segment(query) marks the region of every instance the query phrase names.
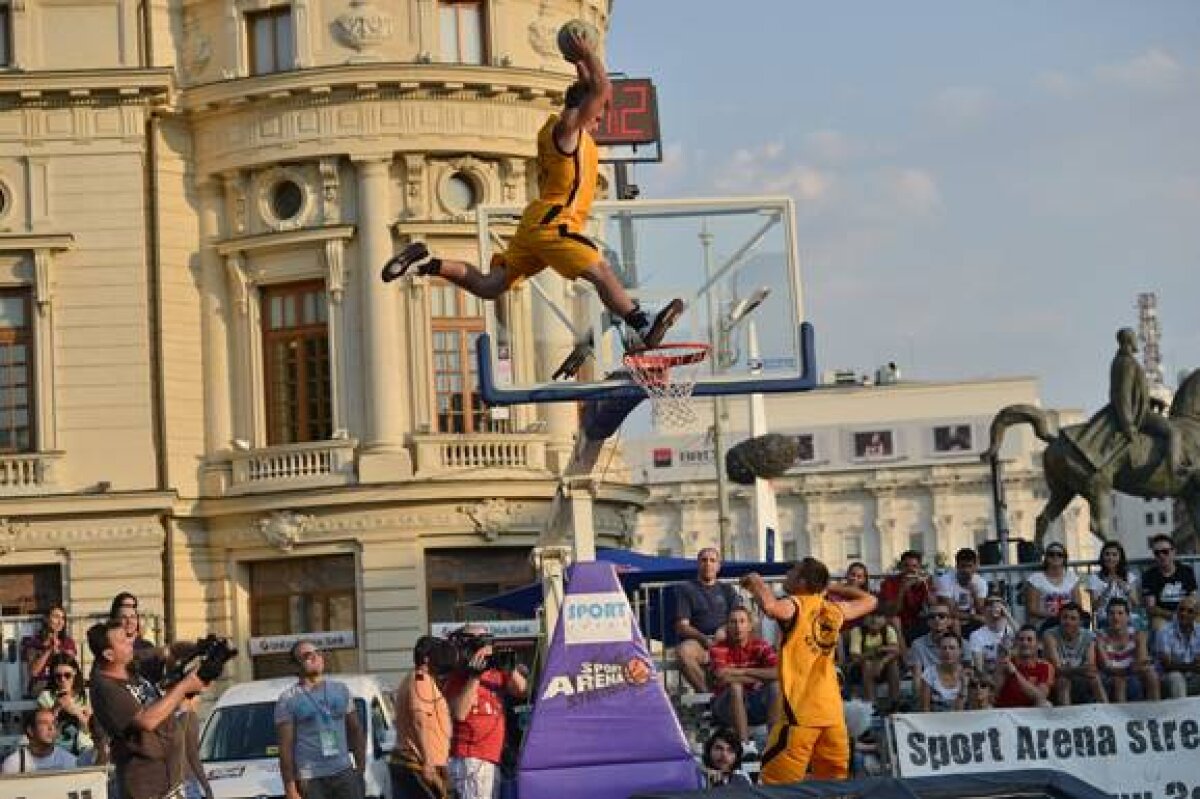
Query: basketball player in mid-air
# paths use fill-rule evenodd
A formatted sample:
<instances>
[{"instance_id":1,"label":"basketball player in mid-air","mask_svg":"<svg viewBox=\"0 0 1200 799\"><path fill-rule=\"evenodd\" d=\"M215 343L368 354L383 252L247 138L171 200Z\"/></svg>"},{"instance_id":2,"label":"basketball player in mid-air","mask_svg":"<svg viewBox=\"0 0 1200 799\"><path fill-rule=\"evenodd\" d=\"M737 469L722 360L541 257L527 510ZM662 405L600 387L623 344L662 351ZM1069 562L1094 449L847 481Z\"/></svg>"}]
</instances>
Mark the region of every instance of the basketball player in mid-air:
<instances>
[{"instance_id":1,"label":"basketball player in mid-air","mask_svg":"<svg viewBox=\"0 0 1200 799\"><path fill-rule=\"evenodd\" d=\"M583 278L595 287L606 309L626 323L625 347L631 352L656 347L684 309L683 301L675 298L651 318L631 297L595 244L581 232L589 216L598 174L598 150L591 134L597 129L611 96L611 85L594 43L572 32L569 49L579 78L566 91L562 113L550 116L537 135L537 160L539 195L525 209L518 227L505 252L494 255L487 274L465 262L434 257L423 242L410 243L384 266L382 277L388 283L415 268L418 274L439 276L481 298L495 300L519 281L537 274L548 266L567 279Z\"/></svg>"}]
</instances>

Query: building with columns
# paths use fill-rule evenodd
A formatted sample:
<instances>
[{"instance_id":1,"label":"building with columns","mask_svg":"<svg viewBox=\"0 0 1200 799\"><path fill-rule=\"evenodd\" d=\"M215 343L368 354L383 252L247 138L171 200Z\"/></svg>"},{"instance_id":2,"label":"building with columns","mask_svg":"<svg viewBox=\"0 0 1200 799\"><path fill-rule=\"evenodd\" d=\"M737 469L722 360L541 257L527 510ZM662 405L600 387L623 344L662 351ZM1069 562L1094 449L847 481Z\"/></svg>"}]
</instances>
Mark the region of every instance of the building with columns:
<instances>
[{"instance_id":1,"label":"building with columns","mask_svg":"<svg viewBox=\"0 0 1200 799\"><path fill-rule=\"evenodd\" d=\"M824 560L836 574L853 561L863 561L874 574L894 568L903 550L922 551L929 566L953 561L954 552L996 538L991 470L979 458L988 445L989 425L997 409L1013 403L1039 404L1036 381L1030 377L950 382L902 381L872 386L828 385L808 394L765 396L767 430L797 437L799 456L793 468L772 483L778 508L776 558L790 559L808 553ZM651 492L633 535L636 548L664 554L692 555L705 546L719 546L719 504L712 434L713 402L705 401L703 416L694 432L627 437L623 445L630 468ZM1047 497L1040 466L1041 444L1026 426L1009 429L1001 454L1011 536L1033 540L1034 521ZM752 559L758 556L753 514L754 488L728 484L730 557ZM1051 529L1050 538L1064 542L1073 558L1095 558L1100 546L1089 530L1086 504L1077 499ZM741 396L723 399L720 419L727 447L749 437L749 399ZM1057 417L1063 422L1075 419L1073 413Z\"/></svg>"},{"instance_id":2,"label":"building with columns","mask_svg":"<svg viewBox=\"0 0 1200 799\"><path fill-rule=\"evenodd\" d=\"M378 271L395 249L418 236L446 255L475 259L475 205L523 202L534 188L535 134L574 76L554 46L558 26L576 16L607 28L609 0L28 0L0 5L4 37L0 78L0 601L5 617L32 613L61 600L73 616L104 612L117 591L132 590L171 639L213 631L241 642L236 677L268 676L288 667L279 651L289 636L324 631L338 668L396 676L409 665L409 646L432 622L465 618L464 602L532 579L531 553L572 443L576 420L571 408L519 408L503 419L485 412L474 394L473 341L484 325L480 304L437 280L413 277L384 286ZM631 515L647 494L619 471L578 488L601 544L629 539Z\"/></svg>"}]
</instances>

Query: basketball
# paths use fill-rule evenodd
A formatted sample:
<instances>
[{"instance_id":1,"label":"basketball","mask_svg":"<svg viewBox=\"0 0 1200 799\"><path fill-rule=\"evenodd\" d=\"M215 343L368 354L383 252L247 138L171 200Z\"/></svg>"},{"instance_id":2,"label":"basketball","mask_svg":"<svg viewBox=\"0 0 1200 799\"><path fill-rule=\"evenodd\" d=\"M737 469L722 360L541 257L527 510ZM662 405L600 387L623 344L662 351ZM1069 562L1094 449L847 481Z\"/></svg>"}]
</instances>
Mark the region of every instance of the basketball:
<instances>
[{"instance_id":1,"label":"basketball","mask_svg":"<svg viewBox=\"0 0 1200 799\"><path fill-rule=\"evenodd\" d=\"M651 676L651 668L643 659L636 657L632 657L626 664L624 668L625 676L626 680L631 684L638 685L645 684Z\"/></svg>"},{"instance_id":2,"label":"basketball","mask_svg":"<svg viewBox=\"0 0 1200 799\"><path fill-rule=\"evenodd\" d=\"M572 33L595 47L599 41L599 33L595 26L583 20L573 19L561 26L557 35L557 43L560 51L566 61L573 62L578 61L582 54L575 51L572 41Z\"/></svg>"}]
</instances>

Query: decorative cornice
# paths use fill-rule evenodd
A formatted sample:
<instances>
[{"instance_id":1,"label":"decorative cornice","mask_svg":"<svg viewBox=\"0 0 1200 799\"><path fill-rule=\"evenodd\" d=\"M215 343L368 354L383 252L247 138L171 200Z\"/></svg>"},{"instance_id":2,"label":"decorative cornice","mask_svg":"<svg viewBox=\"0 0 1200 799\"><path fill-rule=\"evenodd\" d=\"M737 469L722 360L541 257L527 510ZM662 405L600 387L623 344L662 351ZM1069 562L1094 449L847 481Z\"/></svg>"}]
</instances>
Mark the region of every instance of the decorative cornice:
<instances>
[{"instance_id":1,"label":"decorative cornice","mask_svg":"<svg viewBox=\"0 0 1200 799\"><path fill-rule=\"evenodd\" d=\"M0 233L0 251L11 251L24 250L37 251L41 250L62 251L73 249L74 245L74 235L70 233Z\"/></svg>"},{"instance_id":2,"label":"decorative cornice","mask_svg":"<svg viewBox=\"0 0 1200 799\"><path fill-rule=\"evenodd\" d=\"M173 71L169 68L145 68L141 69L61 70L0 73L0 107L106 103L115 100L123 104L137 104L166 107L170 102L174 84Z\"/></svg>"},{"instance_id":3,"label":"decorative cornice","mask_svg":"<svg viewBox=\"0 0 1200 799\"><path fill-rule=\"evenodd\" d=\"M257 234L228 239L215 244L216 251L222 256L226 256L259 250L266 250L337 240L348 240L354 237L355 225L327 225L324 226Z\"/></svg>"},{"instance_id":4,"label":"decorative cornice","mask_svg":"<svg viewBox=\"0 0 1200 799\"><path fill-rule=\"evenodd\" d=\"M377 98L430 95L445 98L496 98L507 95L515 101L545 100L549 104L559 103L571 79L568 74L533 70L470 65L394 63L373 63L323 67L228 80L191 87L180 92L179 107L186 113L198 113L223 108L234 108L245 104L307 98L324 101L336 94Z\"/></svg>"}]
</instances>

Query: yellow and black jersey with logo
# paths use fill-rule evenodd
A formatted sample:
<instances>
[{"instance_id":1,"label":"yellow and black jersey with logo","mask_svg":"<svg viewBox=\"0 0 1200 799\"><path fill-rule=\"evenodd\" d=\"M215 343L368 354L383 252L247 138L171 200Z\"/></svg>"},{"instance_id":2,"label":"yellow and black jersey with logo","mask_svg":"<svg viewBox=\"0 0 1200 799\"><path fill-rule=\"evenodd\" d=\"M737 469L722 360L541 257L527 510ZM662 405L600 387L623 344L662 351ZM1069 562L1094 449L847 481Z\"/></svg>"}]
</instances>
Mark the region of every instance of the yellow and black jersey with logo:
<instances>
[{"instance_id":1,"label":"yellow and black jersey with logo","mask_svg":"<svg viewBox=\"0 0 1200 799\"><path fill-rule=\"evenodd\" d=\"M844 725L843 709L834 658L844 617L839 606L819 595L789 595L798 609L790 624L784 629L780 652L779 678L782 707L781 722L788 725L810 727L827 727Z\"/></svg>"},{"instance_id":2,"label":"yellow and black jersey with logo","mask_svg":"<svg viewBox=\"0 0 1200 799\"><path fill-rule=\"evenodd\" d=\"M537 170L539 197L528 206L522 220L523 224L556 225L566 224L571 232L578 232L584 227L593 202L598 173L598 149L591 135L585 131L580 132L578 143L573 153L564 153L559 147L553 132L560 118L557 114L550 116L539 132L537 138Z\"/></svg>"}]
</instances>

